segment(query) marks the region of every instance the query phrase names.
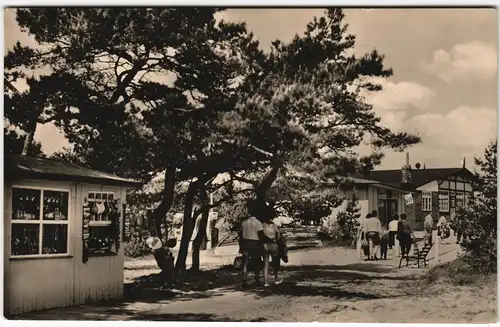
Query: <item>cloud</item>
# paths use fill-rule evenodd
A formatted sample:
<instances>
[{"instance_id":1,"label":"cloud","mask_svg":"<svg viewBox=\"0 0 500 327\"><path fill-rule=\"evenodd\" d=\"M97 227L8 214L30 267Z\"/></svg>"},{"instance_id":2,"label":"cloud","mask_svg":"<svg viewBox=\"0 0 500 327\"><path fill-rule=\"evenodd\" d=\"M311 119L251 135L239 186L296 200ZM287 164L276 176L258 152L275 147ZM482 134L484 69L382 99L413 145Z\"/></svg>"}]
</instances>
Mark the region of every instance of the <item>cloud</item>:
<instances>
[{"instance_id":1,"label":"cloud","mask_svg":"<svg viewBox=\"0 0 500 327\"><path fill-rule=\"evenodd\" d=\"M381 115L381 124L390 129L396 132L400 130L407 116L407 112L403 111L389 111Z\"/></svg>"},{"instance_id":2,"label":"cloud","mask_svg":"<svg viewBox=\"0 0 500 327\"><path fill-rule=\"evenodd\" d=\"M423 110L429 107L430 103L436 94L433 90L423 85L410 81L392 82L386 79L380 78L371 78L370 81L381 85L383 90L375 92L369 92L362 94L365 98L366 102L373 105L375 111L381 118L381 123L387 127L396 130L400 128L411 109Z\"/></svg>"},{"instance_id":3,"label":"cloud","mask_svg":"<svg viewBox=\"0 0 500 327\"><path fill-rule=\"evenodd\" d=\"M461 167L461 160L466 157L466 167L472 170L476 168L472 158L482 156L485 148L489 143L497 138L497 112L495 108L466 106L459 106L445 114L423 113L406 120L402 126L402 130L412 133L418 133L422 138L422 143L408 148L405 152L410 152L410 160L412 167L416 163L426 164L427 168L452 167ZM392 151L387 151L381 165L378 169L398 169L405 163L405 154Z\"/></svg>"},{"instance_id":4,"label":"cloud","mask_svg":"<svg viewBox=\"0 0 500 327\"><path fill-rule=\"evenodd\" d=\"M411 128L420 133L425 144L447 147L464 147L483 148L497 136L497 111L493 108L489 108L465 106L461 106L445 114L438 114L428 113L416 116L406 122L407 128Z\"/></svg>"},{"instance_id":5,"label":"cloud","mask_svg":"<svg viewBox=\"0 0 500 327\"><path fill-rule=\"evenodd\" d=\"M371 92L367 97L367 101L377 109L386 110L396 110L407 109L411 107L419 109L424 109L428 107L432 98L436 95L434 91L427 87L411 81L404 81L395 83L383 78L370 79L375 83L382 85L382 90L377 92Z\"/></svg>"},{"instance_id":6,"label":"cloud","mask_svg":"<svg viewBox=\"0 0 500 327\"><path fill-rule=\"evenodd\" d=\"M478 41L474 41L453 46L449 52L442 49L434 52L432 62L428 64L424 64L424 68L430 73L439 77L448 83L457 80L471 79L482 80L496 78L497 70L497 48L491 44Z\"/></svg>"}]
</instances>

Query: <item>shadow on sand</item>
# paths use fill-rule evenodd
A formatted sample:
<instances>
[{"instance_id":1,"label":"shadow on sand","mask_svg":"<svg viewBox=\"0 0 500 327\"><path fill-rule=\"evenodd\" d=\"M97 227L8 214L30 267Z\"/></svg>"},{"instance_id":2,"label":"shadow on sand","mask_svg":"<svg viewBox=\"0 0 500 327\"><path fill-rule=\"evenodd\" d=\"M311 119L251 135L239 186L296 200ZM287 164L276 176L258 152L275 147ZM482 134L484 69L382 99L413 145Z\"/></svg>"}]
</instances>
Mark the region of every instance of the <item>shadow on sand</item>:
<instances>
[{"instance_id":1,"label":"shadow on sand","mask_svg":"<svg viewBox=\"0 0 500 327\"><path fill-rule=\"evenodd\" d=\"M218 269L202 271L195 273L187 272L185 283L176 287L172 290L162 290L159 286L159 274L154 274L137 278L132 282L124 285L124 298L120 301L109 301L65 309L50 310L43 312L37 312L12 317L9 319L64 320L134 320L179 321L237 321L212 314L198 313L166 314L158 312L157 308L163 304L181 301L188 301L222 296L229 292L244 292L258 298L273 296L288 296L292 297L313 296L335 299L356 300L378 299L390 296L389 294L378 293L372 284L386 280L393 280L395 285L414 278L407 276L390 275L396 268L370 263L357 263L345 265L319 265L287 266L283 267L283 276L285 281L279 285L273 285L269 288L265 288L251 285L248 289L241 286L241 273L230 266L225 266ZM130 303L139 304L148 304L140 310L130 310ZM266 321L263 317L257 321Z\"/></svg>"}]
</instances>

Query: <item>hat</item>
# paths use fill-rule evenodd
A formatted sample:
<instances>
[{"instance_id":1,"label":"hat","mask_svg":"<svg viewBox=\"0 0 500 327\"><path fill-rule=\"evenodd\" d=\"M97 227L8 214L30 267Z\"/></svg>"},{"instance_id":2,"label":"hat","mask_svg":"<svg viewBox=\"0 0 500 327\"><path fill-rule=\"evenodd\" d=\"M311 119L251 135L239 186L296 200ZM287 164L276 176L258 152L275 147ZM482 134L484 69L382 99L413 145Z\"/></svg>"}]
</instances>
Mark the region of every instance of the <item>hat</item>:
<instances>
[{"instance_id":1,"label":"hat","mask_svg":"<svg viewBox=\"0 0 500 327\"><path fill-rule=\"evenodd\" d=\"M162 248L162 242L160 238L156 237L149 237L146 241L147 246L151 249L154 250L156 250Z\"/></svg>"}]
</instances>

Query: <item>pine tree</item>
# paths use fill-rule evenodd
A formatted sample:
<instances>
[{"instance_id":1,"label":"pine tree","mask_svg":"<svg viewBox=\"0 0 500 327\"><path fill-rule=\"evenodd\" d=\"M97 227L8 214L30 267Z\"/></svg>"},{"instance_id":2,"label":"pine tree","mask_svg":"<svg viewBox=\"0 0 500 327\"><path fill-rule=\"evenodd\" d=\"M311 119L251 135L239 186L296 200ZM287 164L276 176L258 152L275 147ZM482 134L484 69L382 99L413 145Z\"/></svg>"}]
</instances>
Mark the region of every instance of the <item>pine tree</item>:
<instances>
[{"instance_id":1,"label":"pine tree","mask_svg":"<svg viewBox=\"0 0 500 327\"><path fill-rule=\"evenodd\" d=\"M351 246L355 244L357 232L359 227L359 218L361 217L359 205L357 197L353 194L351 199L348 202L345 211L340 212L337 216L337 222L339 227L340 245Z\"/></svg>"},{"instance_id":2,"label":"pine tree","mask_svg":"<svg viewBox=\"0 0 500 327\"><path fill-rule=\"evenodd\" d=\"M474 194L474 198L469 201L468 206L457 214L455 221L456 227L466 236L461 245L466 252L464 258L470 262L472 266L482 271L496 271L497 261L497 143L496 141L489 144L484 153L484 158L475 158L475 164L480 168L480 172L475 172L475 178L472 184Z\"/></svg>"},{"instance_id":3,"label":"pine tree","mask_svg":"<svg viewBox=\"0 0 500 327\"><path fill-rule=\"evenodd\" d=\"M5 115L14 122L30 110L30 126L51 121L60 128L73 146L73 154L66 156L93 168L147 182L160 173L165 175L159 203L153 213L156 231L161 234L161 227L174 202L176 184L187 181L190 187L182 194L184 211L183 232L176 268L179 273L183 271L197 216L192 214L194 205L218 174L227 173L232 179L252 185L257 199L263 199L279 175L293 170L312 175L317 187L305 186L307 190L318 189L324 179L369 170L379 163L384 148L401 149L421 141L418 136L392 131L382 125L372 106L363 100L362 92L374 92L382 88L376 81L392 75L392 69L385 67L383 55L374 50L362 56L355 55L355 36L349 33L342 8L330 8L307 25L304 33L287 42L274 41L270 53L262 51L243 23L218 22L215 16L222 8L180 8L85 8L33 8L16 10L18 25L33 35L40 47L32 48L18 44L4 56L4 76L9 79L22 78L23 69L49 68L50 74L30 81L31 85L25 98L9 97ZM368 137L375 152L363 157L357 149ZM176 76L175 82L160 81L159 76ZM302 202L300 189L286 192L296 194ZM308 197L319 201L314 190ZM27 102L29 106L18 105Z\"/></svg>"}]
</instances>

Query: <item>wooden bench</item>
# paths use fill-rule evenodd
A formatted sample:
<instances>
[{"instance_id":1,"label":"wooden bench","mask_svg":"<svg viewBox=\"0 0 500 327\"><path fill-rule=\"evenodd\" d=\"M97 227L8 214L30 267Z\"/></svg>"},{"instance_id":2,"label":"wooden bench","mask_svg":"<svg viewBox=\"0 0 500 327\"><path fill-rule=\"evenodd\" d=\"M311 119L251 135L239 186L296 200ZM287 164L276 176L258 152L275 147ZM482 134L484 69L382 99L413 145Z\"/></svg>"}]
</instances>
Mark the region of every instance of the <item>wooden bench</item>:
<instances>
[{"instance_id":1,"label":"wooden bench","mask_svg":"<svg viewBox=\"0 0 500 327\"><path fill-rule=\"evenodd\" d=\"M399 268L403 267L402 266L403 260L406 260L406 264L405 267L408 267L410 261L416 261L417 263L417 267L420 268L420 263L423 262L425 268L426 266L427 268L427 260L426 258L432 248L433 244L425 244L423 248L420 251L418 247L415 243L414 248L414 253L415 254L411 255L402 256L399 263Z\"/></svg>"},{"instance_id":2,"label":"wooden bench","mask_svg":"<svg viewBox=\"0 0 500 327\"><path fill-rule=\"evenodd\" d=\"M307 247L322 246L322 242L319 239L319 234L316 227L307 226L305 227L288 227L280 228L280 231L286 241L289 248L296 248ZM218 244L211 250L215 250L217 247L234 245L238 244L239 237L237 232L230 232L222 237Z\"/></svg>"},{"instance_id":3,"label":"wooden bench","mask_svg":"<svg viewBox=\"0 0 500 327\"><path fill-rule=\"evenodd\" d=\"M211 249L214 250L218 247L223 246L227 246L239 244L238 243L239 236L237 232L231 232L223 236L216 246L215 246Z\"/></svg>"},{"instance_id":4,"label":"wooden bench","mask_svg":"<svg viewBox=\"0 0 500 327\"><path fill-rule=\"evenodd\" d=\"M314 226L305 226L301 227L284 227L279 229L287 245L288 250L302 248L322 246L322 242L319 238L318 228ZM212 250L214 253L216 248L233 245L237 245L239 240L239 235L235 232L227 233ZM233 263L234 268L240 269L243 263L241 255L238 253Z\"/></svg>"}]
</instances>

